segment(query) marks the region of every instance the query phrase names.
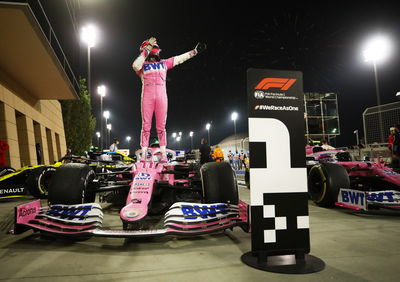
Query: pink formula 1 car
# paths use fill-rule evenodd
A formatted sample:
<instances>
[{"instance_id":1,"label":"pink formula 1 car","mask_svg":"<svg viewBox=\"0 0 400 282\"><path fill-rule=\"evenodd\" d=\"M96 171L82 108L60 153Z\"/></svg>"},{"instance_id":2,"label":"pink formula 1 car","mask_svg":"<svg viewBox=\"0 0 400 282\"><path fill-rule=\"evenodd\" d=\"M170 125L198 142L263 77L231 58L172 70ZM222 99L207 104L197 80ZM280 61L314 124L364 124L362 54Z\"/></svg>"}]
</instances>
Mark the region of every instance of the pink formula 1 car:
<instances>
[{"instance_id":1,"label":"pink formula 1 car","mask_svg":"<svg viewBox=\"0 0 400 282\"><path fill-rule=\"evenodd\" d=\"M84 164L71 163L60 166L55 173L50 186L48 199L49 207L42 207L40 200L15 207L15 225L12 233L17 234L29 229L64 236L81 238L95 236L128 237L158 236L171 234L176 235L199 235L223 230L237 226L242 227L245 231L249 231L248 214L248 205L239 200L235 175L228 163L207 163L197 170L193 164L181 163L162 163L153 157L159 155L159 148L151 148L149 160L136 163L129 168L96 174L90 167ZM105 215L100 204L94 203L96 192L125 191L126 201L120 210L121 230L112 230L103 228L103 219Z\"/></svg>"},{"instance_id":2,"label":"pink formula 1 car","mask_svg":"<svg viewBox=\"0 0 400 282\"><path fill-rule=\"evenodd\" d=\"M384 162L378 161L374 162L364 161L353 161L349 153L342 150L324 150L318 146L307 146L306 153L307 166L309 171L308 178L308 188L311 199L318 205L325 207L339 206L355 210L366 210L376 208L400 209L400 175L391 168L386 166Z\"/></svg>"}]
</instances>

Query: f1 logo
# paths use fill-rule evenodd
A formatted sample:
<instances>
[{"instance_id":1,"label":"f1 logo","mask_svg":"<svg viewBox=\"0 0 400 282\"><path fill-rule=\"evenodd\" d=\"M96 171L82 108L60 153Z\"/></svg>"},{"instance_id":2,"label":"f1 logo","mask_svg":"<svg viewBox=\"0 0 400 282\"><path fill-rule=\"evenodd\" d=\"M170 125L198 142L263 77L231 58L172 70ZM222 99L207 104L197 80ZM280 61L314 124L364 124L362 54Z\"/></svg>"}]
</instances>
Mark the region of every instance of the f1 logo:
<instances>
[{"instance_id":1,"label":"f1 logo","mask_svg":"<svg viewBox=\"0 0 400 282\"><path fill-rule=\"evenodd\" d=\"M281 90L287 90L295 83L297 79L279 78L265 78L260 82L259 82L255 88L256 89L266 90L270 88L278 88Z\"/></svg>"}]
</instances>

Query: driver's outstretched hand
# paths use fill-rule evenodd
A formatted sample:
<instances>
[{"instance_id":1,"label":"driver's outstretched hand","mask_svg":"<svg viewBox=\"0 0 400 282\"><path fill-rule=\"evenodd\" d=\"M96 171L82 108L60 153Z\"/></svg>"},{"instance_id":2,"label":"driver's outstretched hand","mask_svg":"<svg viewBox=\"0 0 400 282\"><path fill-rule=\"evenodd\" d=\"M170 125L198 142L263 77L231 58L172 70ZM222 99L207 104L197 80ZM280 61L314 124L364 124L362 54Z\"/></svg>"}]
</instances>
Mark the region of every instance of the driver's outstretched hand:
<instances>
[{"instance_id":1,"label":"driver's outstretched hand","mask_svg":"<svg viewBox=\"0 0 400 282\"><path fill-rule=\"evenodd\" d=\"M205 49L206 51L207 45L204 43L199 42L199 44L198 42L195 48L196 52L199 53L203 52Z\"/></svg>"}]
</instances>

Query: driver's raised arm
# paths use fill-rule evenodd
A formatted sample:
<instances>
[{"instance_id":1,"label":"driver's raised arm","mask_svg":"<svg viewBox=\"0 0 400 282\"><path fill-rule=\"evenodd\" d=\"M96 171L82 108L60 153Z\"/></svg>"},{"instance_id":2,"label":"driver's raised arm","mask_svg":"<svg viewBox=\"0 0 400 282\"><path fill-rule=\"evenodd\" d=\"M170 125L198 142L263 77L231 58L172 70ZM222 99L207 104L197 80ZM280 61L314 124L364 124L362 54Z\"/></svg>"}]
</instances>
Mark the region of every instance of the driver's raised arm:
<instances>
[{"instance_id":1,"label":"driver's raised arm","mask_svg":"<svg viewBox=\"0 0 400 282\"><path fill-rule=\"evenodd\" d=\"M168 70L178 65L183 63L189 59L193 57L206 49L206 45L203 43L198 43L194 49L192 50L177 56L175 56L166 60Z\"/></svg>"},{"instance_id":2,"label":"driver's raised arm","mask_svg":"<svg viewBox=\"0 0 400 282\"><path fill-rule=\"evenodd\" d=\"M140 55L136 58L132 65L133 68L136 73L138 73L143 67L143 65L152 48L153 44L156 42L156 38L152 37L147 41L145 46L141 46L140 51L141 51Z\"/></svg>"}]
</instances>

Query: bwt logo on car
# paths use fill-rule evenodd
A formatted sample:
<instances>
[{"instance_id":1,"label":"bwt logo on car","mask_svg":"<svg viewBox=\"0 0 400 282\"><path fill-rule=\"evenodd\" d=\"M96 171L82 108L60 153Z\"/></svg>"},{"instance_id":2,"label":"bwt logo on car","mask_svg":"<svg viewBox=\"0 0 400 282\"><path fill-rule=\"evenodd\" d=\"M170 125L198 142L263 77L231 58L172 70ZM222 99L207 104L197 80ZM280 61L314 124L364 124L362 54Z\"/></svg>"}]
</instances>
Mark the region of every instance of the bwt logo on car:
<instances>
[{"instance_id":1,"label":"bwt logo on car","mask_svg":"<svg viewBox=\"0 0 400 282\"><path fill-rule=\"evenodd\" d=\"M368 192L367 196L366 194L365 196L364 192L351 191L341 190L341 195L343 203L344 202L350 203L358 205L364 205L364 201L366 200L369 202L386 202L390 203L395 202L394 195L394 193L390 191L378 192Z\"/></svg>"},{"instance_id":2,"label":"bwt logo on car","mask_svg":"<svg viewBox=\"0 0 400 282\"><path fill-rule=\"evenodd\" d=\"M296 81L298 79L278 78L265 78L259 82L255 87L255 89L266 90L270 88L279 88L279 89L284 91L289 89Z\"/></svg>"},{"instance_id":3,"label":"bwt logo on car","mask_svg":"<svg viewBox=\"0 0 400 282\"><path fill-rule=\"evenodd\" d=\"M226 205L219 205L203 206L201 207L196 205L190 206L191 205L186 205L181 207L182 213L186 216L190 216L185 218L188 219L197 219L199 216L203 219L209 218L207 217L213 218L217 217L217 212L221 212L221 214L227 214L226 207L227 209Z\"/></svg>"},{"instance_id":4,"label":"bwt logo on car","mask_svg":"<svg viewBox=\"0 0 400 282\"><path fill-rule=\"evenodd\" d=\"M84 217L90 210L91 212L92 206L90 205L86 206L74 207L73 206L69 208L66 208L62 206L51 206L50 210L46 213L47 215L57 217L61 219L73 219L80 216L79 220L84 220Z\"/></svg>"},{"instance_id":5,"label":"bwt logo on car","mask_svg":"<svg viewBox=\"0 0 400 282\"><path fill-rule=\"evenodd\" d=\"M135 178L135 180L150 180L151 178L151 177L150 173L148 173L140 172Z\"/></svg>"},{"instance_id":6,"label":"bwt logo on car","mask_svg":"<svg viewBox=\"0 0 400 282\"><path fill-rule=\"evenodd\" d=\"M341 190L342 201L348 203L356 204L357 205L364 205L365 195L363 192Z\"/></svg>"},{"instance_id":7,"label":"bwt logo on car","mask_svg":"<svg viewBox=\"0 0 400 282\"><path fill-rule=\"evenodd\" d=\"M368 193L367 198L368 201L380 202L384 202L386 196L387 202L393 202L395 201L394 197L394 193L392 192L376 192L378 193L372 192L374 193Z\"/></svg>"}]
</instances>

